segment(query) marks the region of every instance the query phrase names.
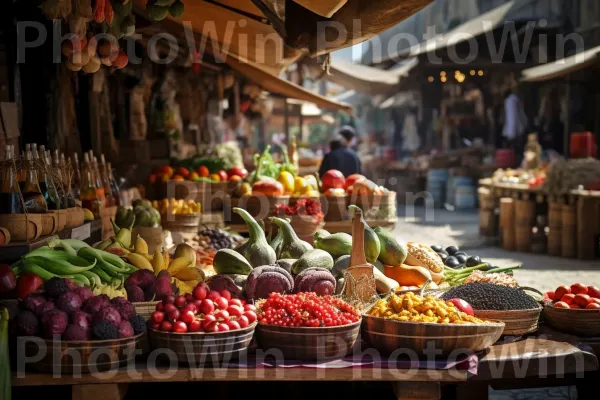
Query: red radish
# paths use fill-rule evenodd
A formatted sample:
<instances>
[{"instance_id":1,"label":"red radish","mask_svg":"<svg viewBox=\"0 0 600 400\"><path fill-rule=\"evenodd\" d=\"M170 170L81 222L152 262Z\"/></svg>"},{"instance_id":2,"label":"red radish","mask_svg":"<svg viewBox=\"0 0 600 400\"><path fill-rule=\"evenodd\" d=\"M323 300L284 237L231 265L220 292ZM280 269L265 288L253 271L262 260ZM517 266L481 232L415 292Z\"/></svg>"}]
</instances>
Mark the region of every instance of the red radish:
<instances>
[{"instance_id":1,"label":"red radish","mask_svg":"<svg viewBox=\"0 0 600 400\"><path fill-rule=\"evenodd\" d=\"M237 319L237 321L242 329L248 326L249 325L249 321L247 317L244 315L243 315Z\"/></svg>"},{"instance_id":2,"label":"red radish","mask_svg":"<svg viewBox=\"0 0 600 400\"><path fill-rule=\"evenodd\" d=\"M461 311L471 316L474 316L474 312L473 309L470 304L462 299L458 298L454 298L449 300L448 301L455 305L456 308Z\"/></svg>"},{"instance_id":3,"label":"red radish","mask_svg":"<svg viewBox=\"0 0 600 400\"><path fill-rule=\"evenodd\" d=\"M227 323L219 323L218 326L218 331L221 332L229 331L230 329Z\"/></svg>"},{"instance_id":4,"label":"red radish","mask_svg":"<svg viewBox=\"0 0 600 400\"><path fill-rule=\"evenodd\" d=\"M234 298L229 300L229 304L230 306L233 305L243 307L241 300L236 298Z\"/></svg>"},{"instance_id":5,"label":"red radish","mask_svg":"<svg viewBox=\"0 0 600 400\"><path fill-rule=\"evenodd\" d=\"M164 306L164 312L167 314L174 311L177 311L177 307L175 307L175 305L171 303L169 303Z\"/></svg>"},{"instance_id":6,"label":"red radish","mask_svg":"<svg viewBox=\"0 0 600 400\"><path fill-rule=\"evenodd\" d=\"M212 321L202 325L205 332L210 333L217 332L218 328L218 322L214 321Z\"/></svg>"},{"instance_id":7,"label":"red radish","mask_svg":"<svg viewBox=\"0 0 600 400\"><path fill-rule=\"evenodd\" d=\"M162 302L158 302L156 305L156 311L163 311L164 309L164 304Z\"/></svg>"},{"instance_id":8,"label":"red radish","mask_svg":"<svg viewBox=\"0 0 600 400\"><path fill-rule=\"evenodd\" d=\"M600 290L598 287L592 286L588 286L587 289L587 294L591 297L596 298L600 298Z\"/></svg>"},{"instance_id":9,"label":"red radish","mask_svg":"<svg viewBox=\"0 0 600 400\"><path fill-rule=\"evenodd\" d=\"M345 180L344 176L340 171L336 170L330 170L325 173L321 179L323 192L324 192L330 189L335 189L339 188L343 189L345 186Z\"/></svg>"},{"instance_id":10,"label":"red radish","mask_svg":"<svg viewBox=\"0 0 600 400\"><path fill-rule=\"evenodd\" d=\"M212 301L208 299L203 299L199 311L204 314L211 314L214 310L215 309L214 305Z\"/></svg>"},{"instance_id":11,"label":"red radish","mask_svg":"<svg viewBox=\"0 0 600 400\"><path fill-rule=\"evenodd\" d=\"M227 300L231 300L231 294L228 289L224 289L220 291L220 296L227 299Z\"/></svg>"},{"instance_id":12,"label":"red radish","mask_svg":"<svg viewBox=\"0 0 600 400\"><path fill-rule=\"evenodd\" d=\"M175 297L171 295L163 299L163 303L166 305L167 304L173 304L175 300Z\"/></svg>"},{"instance_id":13,"label":"red radish","mask_svg":"<svg viewBox=\"0 0 600 400\"><path fill-rule=\"evenodd\" d=\"M180 319L187 324L190 324L195 319L195 315L193 311L189 310L184 310L181 314Z\"/></svg>"},{"instance_id":14,"label":"red radish","mask_svg":"<svg viewBox=\"0 0 600 400\"><path fill-rule=\"evenodd\" d=\"M167 319L172 322L178 320L180 316L180 314L179 310L174 310L168 313L167 314Z\"/></svg>"},{"instance_id":15,"label":"red radish","mask_svg":"<svg viewBox=\"0 0 600 400\"><path fill-rule=\"evenodd\" d=\"M241 328L240 324L236 321L233 321L231 320L226 323L230 329L230 330L234 330L239 329Z\"/></svg>"},{"instance_id":16,"label":"red radish","mask_svg":"<svg viewBox=\"0 0 600 400\"><path fill-rule=\"evenodd\" d=\"M205 328L207 324L211 323L212 322L216 322L217 320L215 316L211 314L208 315L207 314L203 320L202 321L201 319L203 328Z\"/></svg>"},{"instance_id":17,"label":"red radish","mask_svg":"<svg viewBox=\"0 0 600 400\"><path fill-rule=\"evenodd\" d=\"M189 293L185 295L185 299L187 303L193 302L194 300L194 298L191 293L190 295Z\"/></svg>"},{"instance_id":18,"label":"red radish","mask_svg":"<svg viewBox=\"0 0 600 400\"><path fill-rule=\"evenodd\" d=\"M172 326L171 322L165 320L161 323L160 328L162 331L169 332L172 330Z\"/></svg>"},{"instance_id":19,"label":"red radish","mask_svg":"<svg viewBox=\"0 0 600 400\"><path fill-rule=\"evenodd\" d=\"M571 293L571 291L569 287L565 285L560 285L555 291L554 301L560 301L563 297L564 296Z\"/></svg>"},{"instance_id":20,"label":"red radish","mask_svg":"<svg viewBox=\"0 0 600 400\"><path fill-rule=\"evenodd\" d=\"M256 307L254 305L250 304L245 304L244 307L244 311L254 311L254 312L256 311Z\"/></svg>"},{"instance_id":21,"label":"red radish","mask_svg":"<svg viewBox=\"0 0 600 400\"><path fill-rule=\"evenodd\" d=\"M185 322L181 321L178 321L173 324L172 331L178 333L184 333L188 331L188 328Z\"/></svg>"},{"instance_id":22,"label":"red radish","mask_svg":"<svg viewBox=\"0 0 600 400\"><path fill-rule=\"evenodd\" d=\"M161 324L157 323L155 323L150 326L151 328L151 329L155 330L159 330L161 326Z\"/></svg>"},{"instance_id":23,"label":"red radish","mask_svg":"<svg viewBox=\"0 0 600 400\"><path fill-rule=\"evenodd\" d=\"M193 293L193 297L197 300L203 300L207 297L208 293L208 288L206 285L200 284L194 288Z\"/></svg>"},{"instance_id":24,"label":"red radish","mask_svg":"<svg viewBox=\"0 0 600 400\"><path fill-rule=\"evenodd\" d=\"M152 313L151 318L152 321L159 324L164 321L164 313L159 311L156 311Z\"/></svg>"},{"instance_id":25,"label":"red radish","mask_svg":"<svg viewBox=\"0 0 600 400\"><path fill-rule=\"evenodd\" d=\"M209 299L213 301L217 301L216 300L221 297L219 293L219 292L211 290L208 294L207 297Z\"/></svg>"},{"instance_id":26,"label":"red radish","mask_svg":"<svg viewBox=\"0 0 600 400\"><path fill-rule=\"evenodd\" d=\"M227 313L228 312L230 316L236 317L240 317L243 315L244 311L241 306L230 305L227 309Z\"/></svg>"},{"instance_id":27,"label":"red radish","mask_svg":"<svg viewBox=\"0 0 600 400\"><path fill-rule=\"evenodd\" d=\"M224 297L220 297L214 301L215 303L219 309L227 309L228 305L228 300Z\"/></svg>"},{"instance_id":28,"label":"red radish","mask_svg":"<svg viewBox=\"0 0 600 400\"><path fill-rule=\"evenodd\" d=\"M219 320L219 319L223 321L228 321L230 317L229 314L226 310L219 310L218 312L214 314L217 319Z\"/></svg>"},{"instance_id":29,"label":"red radish","mask_svg":"<svg viewBox=\"0 0 600 400\"><path fill-rule=\"evenodd\" d=\"M202 321L197 319L194 319L193 321L188 324L189 330L191 332L198 332L202 331Z\"/></svg>"},{"instance_id":30,"label":"red radish","mask_svg":"<svg viewBox=\"0 0 600 400\"><path fill-rule=\"evenodd\" d=\"M575 283L570 287L571 293L576 294L587 294L587 290L588 290L586 286L580 283Z\"/></svg>"},{"instance_id":31,"label":"red radish","mask_svg":"<svg viewBox=\"0 0 600 400\"><path fill-rule=\"evenodd\" d=\"M192 303L187 303L183 310L189 310L196 314L198 310L196 305L193 301Z\"/></svg>"},{"instance_id":32,"label":"red radish","mask_svg":"<svg viewBox=\"0 0 600 400\"><path fill-rule=\"evenodd\" d=\"M174 302L175 306L179 308L183 308L186 304L186 300L185 296L181 295L176 297Z\"/></svg>"},{"instance_id":33,"label":"red radish","mask_svg":"<svg viewBox=\"0 0 600 400\"><path fill-rule=\"evenodd\" d=\"M253 311L246 311L244 314L248 320L250 324L254 323L256 321L257 317L256 313Z\"/></svg>"}]
</instances>

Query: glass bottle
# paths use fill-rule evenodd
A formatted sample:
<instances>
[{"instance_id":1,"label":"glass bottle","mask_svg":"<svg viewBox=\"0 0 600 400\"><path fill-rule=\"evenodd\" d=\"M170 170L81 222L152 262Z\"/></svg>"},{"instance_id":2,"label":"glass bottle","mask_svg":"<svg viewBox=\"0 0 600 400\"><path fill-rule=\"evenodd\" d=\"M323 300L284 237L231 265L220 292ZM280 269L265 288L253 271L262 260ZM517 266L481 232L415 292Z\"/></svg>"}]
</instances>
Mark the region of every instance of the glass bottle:
<instances>
[{"instance_id":1,"label":"glass bottle","mask_svg":"<svg viewBox=\"0 0 600 400\"><path fill-rule=\"evenodd\" d=\"M47 159L44 145L40 145L40 153L37 152L37 145L33 144L32 148L34 159L38 164L41 163L40 168L38 168L39 181L40 189L46 201L48 210L60 210L61 206L60 199L56 191L56 187L51 180L49 173L50 166Z\"/></svg>"},{"instance_id":2,"label":"glass bottle","mask_svg":"<svg viewBox=\"0 0 600 400\"><path fill-rule=\"evenodd\" d=\"M96 196L100 207L106 207L106 196L104 188L98 166L97 158L94 156L91 157L92 163L92 168L94 180L96 191Z\"/></svg>"},{"instance_id":3,"label":"glass bottle","mask_svg":"<svg viewBox=\"0 0 600 400\"><path fill-rule=\"evenodd\" d=\"M55 170L55 174L57 177L58 181L56 185L60 196L61 204L62 208L64 209L68 208L68 188L65 186L66 182L63 169L61 169L59 153L58 150L55 150L53 159L51 159L53 167Z\"/></svg>"},{"instance_id":4,"label":"glass bottle","mask_svg":"<svg viewBox=\"0 0 600 400\"><path fill-rule=\"evenodd\" d=\"M72 188L74 200L77 206L81 206L81 198L80 196L82 184L81 171L81 167L78 158L78 154L74 152L74 156L72 161L70 160L73 170L73 175Z\"/></svg>"},{"instance_id":5,"label":"glass bottle","mask_svg":"<svg viewBox=\"0 0 600 400\"><path fill-rule=\"evenodd\" d=\"M94 181L92 167L87 153L84 153L84 159L82 169L82 185L80 189L80 196L83 208L89 209L96 217L99 216L99 205L96 192L96 187Z\"/></svg>"},{"instance_id":6,"label":"glass bottle","mask_svg":"<svg viewBox=\"0 0 600 400\"><path fill-rule=\"evenodd\" d=\"M105 199L105 207L111 207L115 205L115 200L114 200L107 171L107 167L105 159L104 154L100 154L100 163L99 170L100 168L101 181L104 189Z\"/></svg>"},{"instance_id":7,"label":"glass bottle","mask_svg":"<svg viewBox=\"0 0 600 400\"><path fill-rule=\"evenodd\" d=\"M5 214L23 214L24 211L19 192L17 173L14 162L14 147L10 145L6 145L5 150L5 165L0 171L0 213Z\"/></svg>"},{"instance_id":8,"label":"glass bottle","mask_svg":"<svg viewBox=\"0 0 600 400\"><path fill-rule=\"evenodd\" d=\"M63 170L63 175L65 179L65 188L67 196L67 207L70 208L76 207L75 200L73 194L73 171L71 165L67 165L64 153L61 153L60 158L60 168L62 172Z\"/></svg>"},{"instance_id":9,"label":"glass bottle","mask_svg":"<svg viewBox=\"0 0 600 400\"><path fill-rule=\"evenodd\" d=\"M107 170L109 178L109 181L113 198L116 206L120 206L121 203L119 186L114 176L112 167L111 162L107 163Z\"/></svg>"},{"instance_id":10,"label":"glass bottle","mask_svg":"<svg viewBox=\"0 0 600 400\"><path fill-rule=\"evenodd\" d=\"M31 146L29 146L29 150L26 150L25 155L25 161L23 162L22 173L24 180L21 185L20 181L21 191L25 205L26 212L34 214L39 213L46 213L48 210L47 204L41 192L39 185L36 171L31 150Z\"/></svg>"}]
</instances>

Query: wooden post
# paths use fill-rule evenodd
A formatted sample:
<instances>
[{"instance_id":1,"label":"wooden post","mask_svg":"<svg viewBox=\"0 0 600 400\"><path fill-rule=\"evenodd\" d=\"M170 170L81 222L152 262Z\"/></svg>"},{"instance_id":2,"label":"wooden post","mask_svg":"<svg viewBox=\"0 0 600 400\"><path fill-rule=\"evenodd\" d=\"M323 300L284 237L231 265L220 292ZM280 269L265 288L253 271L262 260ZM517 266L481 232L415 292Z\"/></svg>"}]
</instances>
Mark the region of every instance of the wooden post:
<instances>
[{"instance_id":1,"label":"wooden post","mask_svg":"<svg viewBox=\"0 0 600 400\"><path fill-rule=\"evenodd\" d=\"M356 297L362 301L367 301L377 294L374 285L371 285L371 281L374 282L373 266L367 262L364 247L364 221L361 209L355 209L352 223L352 231L353 241L352 250L350 258L350 266L347 271L346 280L346 296L352 298Z\"/></svg>"},{"instance_id":2,"label":"wooden post","mask_svg":"<svg viewBox=\"0 0 600 400\"><path fill-rule=\"evenodd\" d=\"M284 116L285 144L289 143L289 116L288 103L287 98L284 98L284 102L283 106L284 110Z\"/></svg>"},{"instance_id":3,"label":"wooden post","mask_svg":"<svg viewBox=\"0 0 600 400\"><path fill-rule=\"evenodd\" d=\"M235 119L236 129L240 123L240 95L239 80L237 79L236 78L233 89L234 95L234 105Z\"/></svg>"}]
</instances>

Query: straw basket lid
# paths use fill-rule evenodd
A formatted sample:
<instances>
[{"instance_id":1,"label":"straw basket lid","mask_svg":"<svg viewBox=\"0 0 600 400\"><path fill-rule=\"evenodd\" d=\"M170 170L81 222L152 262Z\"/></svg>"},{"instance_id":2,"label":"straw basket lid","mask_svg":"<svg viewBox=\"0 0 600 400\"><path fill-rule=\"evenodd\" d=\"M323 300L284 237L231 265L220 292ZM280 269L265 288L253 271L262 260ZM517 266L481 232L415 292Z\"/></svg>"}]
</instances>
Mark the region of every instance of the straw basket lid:
<instances>
[{"instance_id":1,"label":"straw basket lid","mask_svg":"<svg viewBox=\"0 0 600 400\"><path fill-rule=\"evenodd\" d=\"M600 310L596 309L571 309L557 308L550 302L546 302L543 309L545 320L549 325L559 331L584 336L596 336L600 335Z\"/></svg>"}]
</instances>

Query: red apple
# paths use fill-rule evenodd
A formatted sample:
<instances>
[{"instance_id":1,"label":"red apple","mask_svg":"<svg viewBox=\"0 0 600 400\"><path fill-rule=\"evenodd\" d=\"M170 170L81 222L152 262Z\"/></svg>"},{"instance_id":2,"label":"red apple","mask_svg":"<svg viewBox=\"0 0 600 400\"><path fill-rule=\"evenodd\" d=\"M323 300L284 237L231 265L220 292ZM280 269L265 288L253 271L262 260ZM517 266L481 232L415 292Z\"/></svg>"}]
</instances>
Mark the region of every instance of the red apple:
<instances>
[{"instance_id":1,"label":"red apple","mask_svg":"<svg viewBox=\"0 0 600 400\"><path fill-rule=\"evenodd\" d=\"M358 174L353 174L346 178L345 183L345 189L348 190L348 188L354 185L354 183L355 183L360 180L366 179L365 176Z\"/></svg>"},{"instance_id":2,"label":"red apple","mask_svg":"<svg viewBox=\"0 0 600 400\"><path fill-rule=\"evenodd\" d=\"M215 307L213 302L212 301L208 299L204 299L203 301L202 299L202 303L199 310L202 314L210 314L214 311Z\"/></svg>"},{"instance_id":3,"label":"red apple","mask_svg":"<svg viewBox=\"0 0 600 400\"><path fill-rule=\"evenodd\" d=\"M340 171L336 170L330 170L325 173L321 179L322 183L322 187L323 191L327 191L329 189L335 189L339 188L343 189L345 186L345 180L344 176Z\"/></svg>"},{"instance_id":4,"label":"red apple","mask_svg":"<svg viewBox=\"0 0 600 400\"><path fill-rule=\"evenodd\" d=\"M448 301L454 304L457 309L471 316L475 315L474 314L473 307L472 309L471 305L462 299L458 298L454 298L449 300Z\"/></svg>"}]
</instances>

